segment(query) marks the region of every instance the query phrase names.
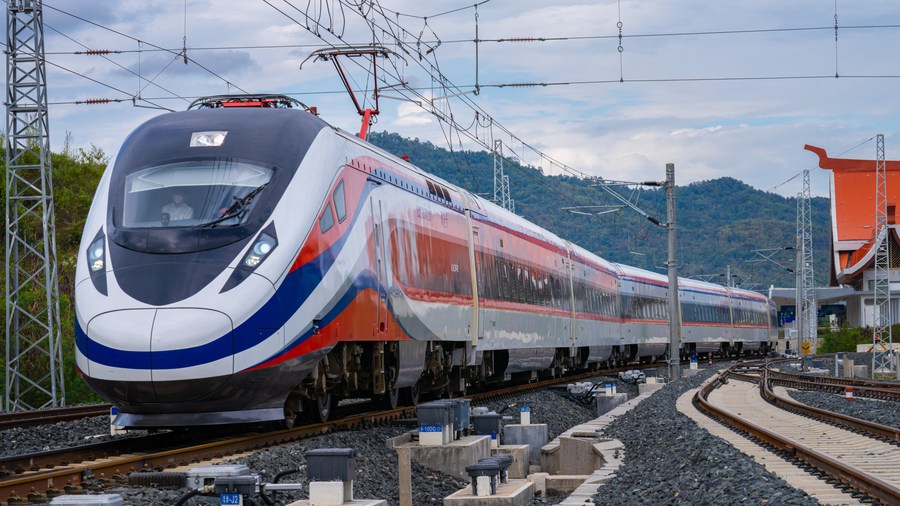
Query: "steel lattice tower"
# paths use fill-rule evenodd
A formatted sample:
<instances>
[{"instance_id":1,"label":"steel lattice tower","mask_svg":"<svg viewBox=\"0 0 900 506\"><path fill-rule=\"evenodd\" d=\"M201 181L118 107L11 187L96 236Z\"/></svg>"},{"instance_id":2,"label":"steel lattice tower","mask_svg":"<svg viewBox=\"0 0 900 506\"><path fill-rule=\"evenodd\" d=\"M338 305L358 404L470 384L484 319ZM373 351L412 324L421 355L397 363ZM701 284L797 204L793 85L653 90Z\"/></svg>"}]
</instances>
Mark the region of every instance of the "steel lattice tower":
<instances>
[{"instance_id":1,"label":"steel lattice tower","mask_svg":"<svg viewBox=\"0 0 900 506\"><path fill-rule=\"evenodd\" d=\"M5 258L6 292L6 374L5 407L10 412L65 404L59 318L59 303L48 117L41 0L7 0L6 131L6 225Z\"/></svg>"},{"instance_id":2,"label":"steel lattice tower","mask_svg":"<svg viewBox=\"0 0 900 506\"><path fill-rule=\"evenodd\" d=\"M502 147L502 140L494 140L494 177L493 200L494 203L514 213L515 209L514 202L511 198L510 191L509 177L504 174L504 169Z\"/></svg>"},{"instance_id":3,"label":"steel lattice tower","mask_svg":"<svg viewBox=\"0 0 900 506\"><path fill-rule=\"evenodd\" d=\"M817 306L815 286L812 238L812 229L811 218L809 170L803 170L803 191L798 195L797 222L798 249L797 254L799 259L797 296L796 317L799 324L798 329L800 343L810 343L810 353L814 354L817 346Z\"/></svg>"},{"instance_id":4,"label":"steel lattice tower","mask_svg":"<svg viewBox=\"0 0 900 506\"><path fill-rule=\"evenodd\" d=\"M876 137L876 176L875 239L877 247L875 255L874 270L874 307L873 344L873 375L879 371L891 371L892 365L892 339L891 326L892 320L890 282L890 248L889 229L887 221L887 204L886 169L884 143L884 137L879 133Z\"/></svg>"},{"instance_id":5,"label":"steel lattice tower","mask_svg":"<svg viewBox=\"0 0 900 506\"><path fill-rule=\"evenodd\" d=\"M503 178L504 174L503 167L502 144L502 140L494 140L494 146L493 159L494 163L493 180L493 201L495 204L503 206L504 198L503 193L504 183Z\"/></svg>"}]
</instances>

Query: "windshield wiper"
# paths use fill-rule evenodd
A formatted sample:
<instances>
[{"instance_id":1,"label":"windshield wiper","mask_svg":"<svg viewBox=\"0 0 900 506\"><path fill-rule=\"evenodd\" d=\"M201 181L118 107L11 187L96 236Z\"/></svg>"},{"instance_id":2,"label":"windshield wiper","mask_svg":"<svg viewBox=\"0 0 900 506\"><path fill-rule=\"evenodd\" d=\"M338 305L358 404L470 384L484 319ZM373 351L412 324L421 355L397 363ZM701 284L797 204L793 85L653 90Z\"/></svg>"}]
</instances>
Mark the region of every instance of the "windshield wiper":
<instances>
[{"instance_id":1,"label":"windshield wiper","mask_svg":"<svg viewBox=\"0 0 900 506\"><path fill-rule=\"evenodd\" d=\"M247 209L249 205L258 193L262 191L268 184L268 182L257 187L242 197L232 196L234 202L223 212L221 216L208 222L197 225L192 228L212 228L225 221L242 215Z\"/></svg>"}]
</instances>

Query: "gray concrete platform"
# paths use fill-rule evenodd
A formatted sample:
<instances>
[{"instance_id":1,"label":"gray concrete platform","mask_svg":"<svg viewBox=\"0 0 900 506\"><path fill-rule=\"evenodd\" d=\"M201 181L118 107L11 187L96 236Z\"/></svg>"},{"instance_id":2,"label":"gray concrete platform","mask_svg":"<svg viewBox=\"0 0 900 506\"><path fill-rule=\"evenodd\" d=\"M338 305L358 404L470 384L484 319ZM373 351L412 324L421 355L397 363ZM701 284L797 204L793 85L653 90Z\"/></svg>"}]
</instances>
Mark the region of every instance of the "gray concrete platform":
<instances>
[{"instance_id":1,"label":"gray concrete platform","mask_svg":"<svg viewBox=\"0 0 900 506\"><path fill-rule=\"evenodd\" d=\"M628 397L626 393L616 393L618 394L607 395L603 394L595 396L595 402L597 409L597 415L600 416L607 413L616 407L628 401Z\"/></svg>"},{"instance_id":2,"label":"gray concrete platform","mask_svg":"<svg viewBox=\"0 0 900 506\"><path fill-rule=\"evenodd\" d=\"M535 485L531 481L525 480L510 480L506 483L500 484L495 495L479 497L472 495L472 489L471 484L465 488L446 497L443 502L444 506L525 506L530 503L534 495Z\"/></svg>"},{"instance_id":3,"label":"gray concrete platform","mask_svg":"<svg viewBox=\"0 0 900 506\"><path fill-rule=\"evenodd\" d=\"M651 394L656 391L664 387L666 383L653 383L647 382L649 383L644 383L638 384L638 389L639 395Z\"/></svg>"},{"instance_id":4,"label":"gray concrete platform","mask_svg":"<svg viewBox=\"0 0 900 506\"><path fill-rule=\"evenodd\" d=\"M421 446L417 443L407 443L395 445L394 449L398 451L398 455L402 452L408 452L410 459L431 469L469 481L469 477L465 470L466 466L475 464L481 459L491 456L491 436L467 436L456 441L440 446Z\"/></svg>"},{"instance_id":5,"label":"gray concrete platform","mask_svg":"<svg viewBox=\"0 0 900 506\"><path fill-rule=\"evenodd\" d=\"M523 479L527 477L529 469L529 445L500 445L496 448L491 450L491 455L505 454L513 457L513 461L508 470L508 477L511 479Z\"/></svg>"},{"instance_id":6,"label":"gray concrete platform","mask_svg":"<svg viewBox=\"0 0 900 506\"><path fill-rule=\"evenodd\" d=\"M601 486L612 478L624 460L624 447L620 441L599 438L599 433L616 418L627 412L652 394L646 393L616 407L609 412L591 421L572 428L541 448L541 458L542 472L529 475L529 480L534 481L537 489L545 494L550 490L566 493L561 491L572 489L567 498L560 504L566 506L592 504L591 498ZM567 449L563 450L563 438L568 438L573 446L579 449L580 456L570 455L569 444L565 445ZM588 457L592 458L596 469L586 471L584 467L589 466ZM569 461L570 457L576 457L573 461ZM572 474L563 473L564 469Z\"/></svg>"},{"instance_id":7,"label":"gray concrete platform","mask_svg":"<svg viewBox=\"0 0 900 506\"><path fill-rule=\"evenodd\" d=\"M526 425L518 424L506 424L503 429L503 443L510 445L527 445L529 448L529 463L536 465L540 463L540 450L548 441L548 428L547 424L530 424Z\"/></svg>"}]
</instances>

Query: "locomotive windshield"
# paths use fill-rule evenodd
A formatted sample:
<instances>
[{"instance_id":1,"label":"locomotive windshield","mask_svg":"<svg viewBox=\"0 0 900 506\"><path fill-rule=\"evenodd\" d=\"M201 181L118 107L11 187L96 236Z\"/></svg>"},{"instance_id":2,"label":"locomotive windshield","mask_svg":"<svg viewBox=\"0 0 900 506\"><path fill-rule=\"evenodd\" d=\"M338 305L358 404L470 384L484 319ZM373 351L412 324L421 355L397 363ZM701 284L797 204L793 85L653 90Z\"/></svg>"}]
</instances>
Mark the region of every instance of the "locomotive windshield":
<instances>
[{"instance_id":1,"label":"locomotive windshield","mask_svg":"<svg viewBox=\"0 0 900 506\"><path fill-rule=\"evenodd\" d=\"M244 224L258 199L254 198L266 187L273 175L274 169L242 162L210 159L201 159L156 166L132 173L125 178L122 219L122 225L126 228L219 226L223 227Z\"/></svg>"}]
</instances>

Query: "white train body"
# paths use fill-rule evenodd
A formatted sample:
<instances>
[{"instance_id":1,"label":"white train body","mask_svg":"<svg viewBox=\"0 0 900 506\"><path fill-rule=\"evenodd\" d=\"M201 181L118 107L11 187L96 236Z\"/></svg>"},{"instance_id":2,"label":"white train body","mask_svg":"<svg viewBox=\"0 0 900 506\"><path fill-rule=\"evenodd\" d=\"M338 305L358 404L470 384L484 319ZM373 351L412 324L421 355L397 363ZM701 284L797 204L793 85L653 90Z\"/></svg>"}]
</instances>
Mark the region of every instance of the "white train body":
<instances>
[{"instance_id":1,"label":"white train body","mask_svg":"<svg viewBox=\"0 0 900 506\"><path fill-rule=\"evenodd\" d=\"M399 392L453 392L516 375L552 374L606 362L663 356L668 342L667 280L664 276L604 260L511 213L329 125L307 111L273 107L232 107L226 99L212 107L162 115L145 123L129 136L102 178L85 225L76 274L77 365L91 386L120 409L121 424L136 427L195 425L289 419L312 406L322 417L339 397L380 396L395 404ZM679 280L684 344L681 353L764 350L773 330L770 302L760 294L689 280Z\"/></svg>"}]
</instances>

